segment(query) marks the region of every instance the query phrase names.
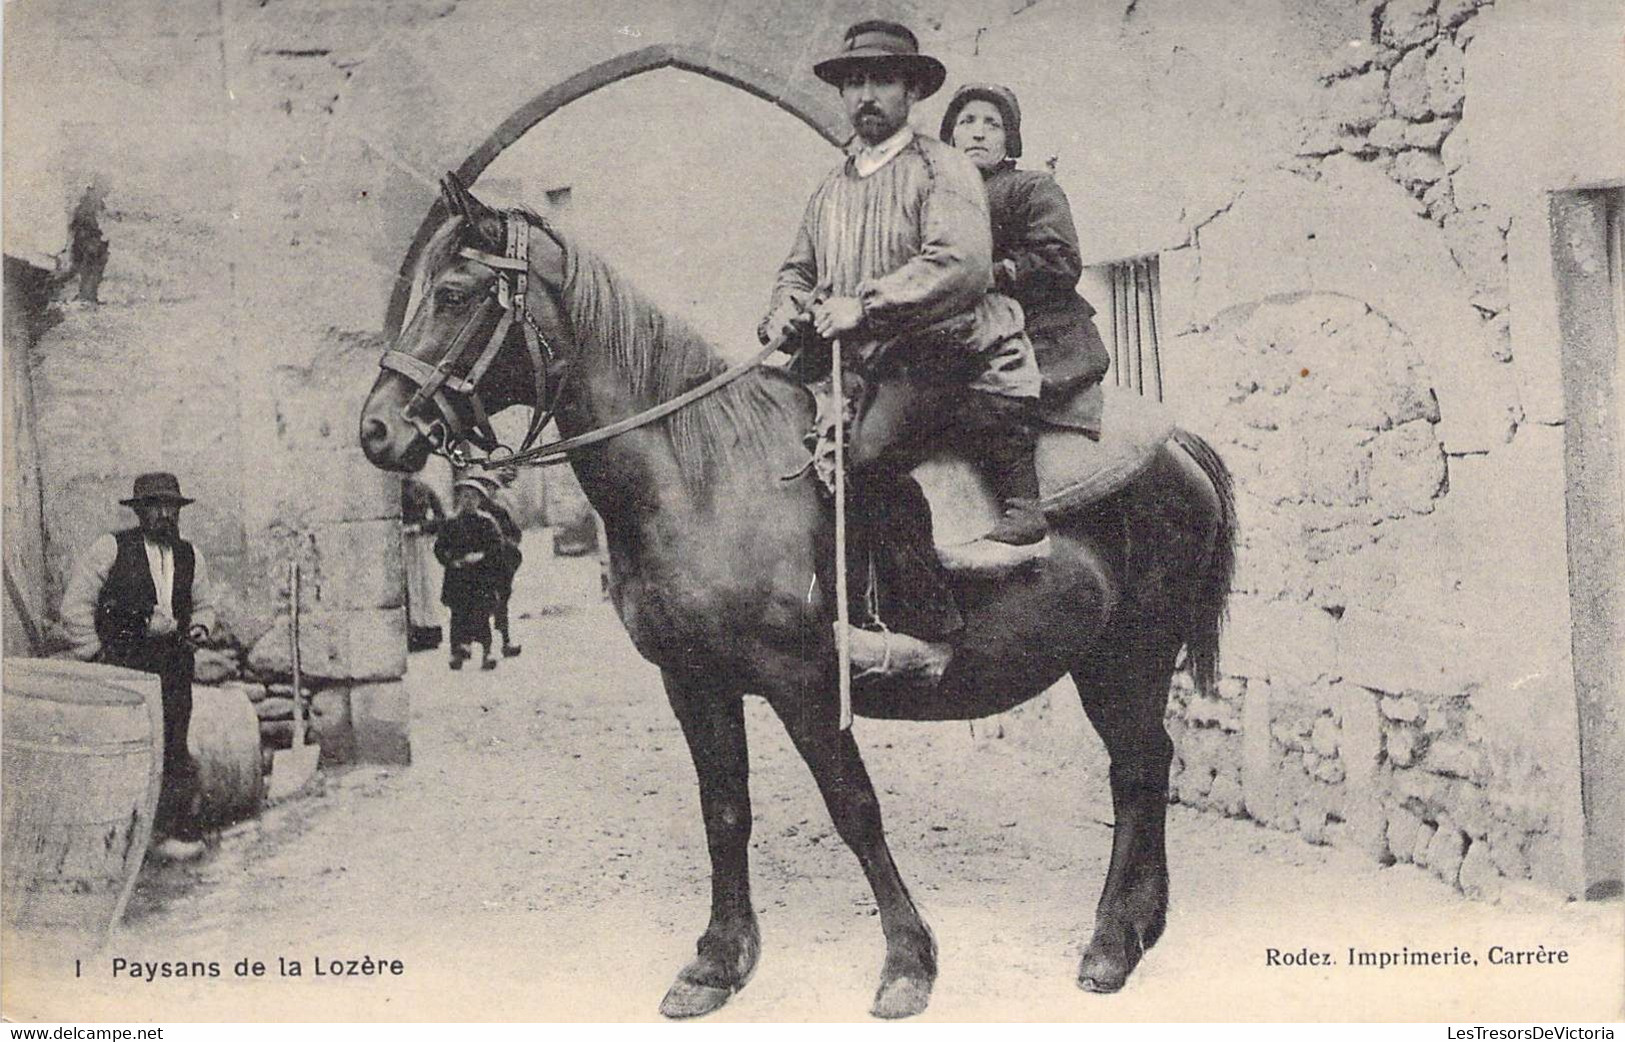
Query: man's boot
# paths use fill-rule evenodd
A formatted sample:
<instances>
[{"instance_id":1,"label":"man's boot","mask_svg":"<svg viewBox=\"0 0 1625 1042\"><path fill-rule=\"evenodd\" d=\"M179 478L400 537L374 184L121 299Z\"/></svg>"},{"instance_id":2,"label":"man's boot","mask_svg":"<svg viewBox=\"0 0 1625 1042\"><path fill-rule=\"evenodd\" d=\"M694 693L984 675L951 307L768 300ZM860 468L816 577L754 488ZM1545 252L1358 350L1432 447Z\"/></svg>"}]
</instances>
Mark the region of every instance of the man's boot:
<instances>
[{"instance_id":1,"label":"man's boot","mask_svg":"<svg viewBox=\"0 0 1625 1042\"><path fill-rule=\"evenodd\" d=\"M1051 551L1047 522L1039 504L1040 490L1035 458L1036 434L1032 426L1012 411L999 418L1004 422L978 431L983 464L994 491L1003 506L1003 516L989 533L971 542L939 549L939 558L949 571L1000 574L1048 557Z\"/></svg>"},{"instance_id":2,"label":"man's boot","mask_svg":"<svg viewBox=\"0 0 1625 1042\"><path fill-rule=\"evenodd\" d=\"M848 624L852 668L855 676L874 673L890 677L904 675L934 684L942 677L952 656L952 647L942 643L930 643L908 635L890 630L876 631L859 628Z\"/></svg>"}]
</instances>

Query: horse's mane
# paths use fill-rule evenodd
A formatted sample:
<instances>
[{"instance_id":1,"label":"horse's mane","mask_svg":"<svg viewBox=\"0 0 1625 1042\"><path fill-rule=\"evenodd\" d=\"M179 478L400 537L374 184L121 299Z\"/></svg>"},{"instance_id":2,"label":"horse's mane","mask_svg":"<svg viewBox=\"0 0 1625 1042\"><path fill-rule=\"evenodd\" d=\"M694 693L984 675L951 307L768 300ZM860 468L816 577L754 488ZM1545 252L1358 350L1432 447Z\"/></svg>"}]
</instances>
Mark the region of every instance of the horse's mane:
<instances>
[{"instance_id":1,"label":"horse's mane","mask_svg":"<svg viewBox=\"0 0 1625 1042\"><path fill-rule=\"evenodd\" d=\"M648 408L669 400L729 367L712 345L680 319L666 314L597 256L549 224L549 230L565 249L564 301L577 337L592 340L621 372L638 408ZM666 426L681 474L692 487L707 485L716 467L764 458L773 433L782 434L804 419L793 416L782 397L774 395L765 374L756 371L743 376L659 421Z\"/></svg>"}]
</instances>

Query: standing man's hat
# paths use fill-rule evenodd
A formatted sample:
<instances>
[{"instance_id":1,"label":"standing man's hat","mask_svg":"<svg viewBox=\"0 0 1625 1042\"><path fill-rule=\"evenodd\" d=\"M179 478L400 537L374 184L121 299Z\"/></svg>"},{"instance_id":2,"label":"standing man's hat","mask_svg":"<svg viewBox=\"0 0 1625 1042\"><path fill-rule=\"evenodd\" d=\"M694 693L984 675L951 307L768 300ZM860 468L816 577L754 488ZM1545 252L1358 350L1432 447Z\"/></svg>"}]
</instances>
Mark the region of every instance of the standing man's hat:
<instances>
[{"instance_id":1,"label":"standing man's hat","mask_svg":"<svg viewBox=\"0 0 1625 1042\"><path fill-rule=\"evenodd\" d=\"M915 84L920 98L927 97L939 90L946 78L946 69L939 60L919 53L918 39L909 29L893 21L864 21L847 30L841 52L814 65L814 74L827 83L839 87L852 69L871 64L890 64L901 68Z\"/></svg>"},{"instance_id":2,"label":"standing man's hat","mask_svg":"<svg viewBox=\"0 0 1625 1042\"><path fill-rule=\"evenodd\" d=\"M963 108L972 100L987 101L1000 111L1003 119L1005 135L1005 155L1014 160L1022 155L1021 124L1021 114L1016 95L1009 88L995 84L967 84L956 91L943 117L939 137L946 143L952 144L954 124Z\"/></svg>"},{"instance_id":3,"label":"standing man's hat","mask_svg":"<svg viewBox=\"0 0 1625 1042\"><path fill-rule=\"evenodd\" d=\"M195 502L195 500L181 495L178 480L175 475L165 472L155 472L139 475L134 479L132 497L120 501L122 505L131 506L146 502L157 501L172 502L182 506Z\"/></svg>"}]
</instances>

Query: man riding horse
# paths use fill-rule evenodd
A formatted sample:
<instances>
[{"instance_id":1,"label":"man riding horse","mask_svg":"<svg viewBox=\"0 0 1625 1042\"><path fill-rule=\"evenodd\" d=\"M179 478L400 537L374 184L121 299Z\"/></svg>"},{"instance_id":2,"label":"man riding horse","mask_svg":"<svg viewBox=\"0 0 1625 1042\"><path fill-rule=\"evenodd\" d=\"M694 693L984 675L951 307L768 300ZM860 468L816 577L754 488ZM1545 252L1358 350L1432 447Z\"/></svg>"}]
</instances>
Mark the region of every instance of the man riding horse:
<instances>
[{"instance_id":1,"label":"man riding horse","mask_svg":"<svg viewBox=\"0 0 1625 1042\"><path fill-rule=\"evenodd\" d=\"M810 200L788 256L778 271L767 315L758 329L763 343L780 334L801 353L796 366L805 373L809 357L824 357L818 339L841 342L844 363L877 380L895 366L907 366L933 384L953 386L944 408L918 411L900 402L870 403L867 414L879 418L892 406L898 415L867 424L866 429L902 427L897 438L875 433L852 449L860 474L852 512L891 565L889 577L911 603L889 621L900 630L888 642L863 629L852 630L854 666L946 655L943 643L961 624L926 548L898 545L921 541L921 519L899 518L899 502L924 504L907 472L927 444L954 443L983 466L1004 511L996 526L961 556L979 570L1002 572L1049 556L1050 546L1034 458L1040 377L1019 304L993 290L990 220L980 174L964 154L908 125L912 105L939 89L947 73L940 61L919 53L914 33L893 22L865 21L849 28L841 52L814 67L819 78L838 88L855 133L843 162L827 175Z\"/></svg>"}]
</instances>

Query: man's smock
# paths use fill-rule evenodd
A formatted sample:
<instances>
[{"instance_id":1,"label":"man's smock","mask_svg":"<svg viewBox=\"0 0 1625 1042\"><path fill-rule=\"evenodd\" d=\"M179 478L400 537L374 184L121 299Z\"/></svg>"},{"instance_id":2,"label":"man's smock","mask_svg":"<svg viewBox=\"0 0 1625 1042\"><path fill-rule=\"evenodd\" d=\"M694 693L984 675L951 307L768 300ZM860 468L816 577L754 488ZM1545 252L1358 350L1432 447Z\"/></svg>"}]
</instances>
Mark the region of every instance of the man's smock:
<instances>
[{"instance_id":1,"label":"man's smock","mask_svg":"<svg viewBox=\"0 0 1625 1042\"><path fill-rule=\"evenodd\" d=\"M857 140L846 161L826 176L809 201L790 253L776 276L769 314L791 294L803 298L856 297L864 307L864 323L848 337L850 341L872 343L962 315L967 321L959 342L980 361L981 372L968 382L971 389L1012 397L1038 397L1040 378L1019 305L992 290L992 242L986 196L978 170L970 160L950 146L904 126L897 137L865 150ZM858 160L864 151L881 158L877 170Z\"/></svg>"}]
</instances>

